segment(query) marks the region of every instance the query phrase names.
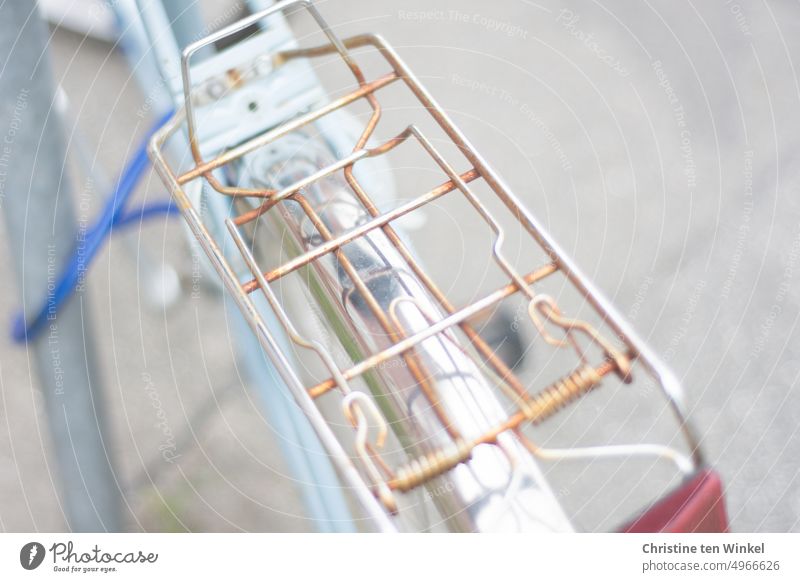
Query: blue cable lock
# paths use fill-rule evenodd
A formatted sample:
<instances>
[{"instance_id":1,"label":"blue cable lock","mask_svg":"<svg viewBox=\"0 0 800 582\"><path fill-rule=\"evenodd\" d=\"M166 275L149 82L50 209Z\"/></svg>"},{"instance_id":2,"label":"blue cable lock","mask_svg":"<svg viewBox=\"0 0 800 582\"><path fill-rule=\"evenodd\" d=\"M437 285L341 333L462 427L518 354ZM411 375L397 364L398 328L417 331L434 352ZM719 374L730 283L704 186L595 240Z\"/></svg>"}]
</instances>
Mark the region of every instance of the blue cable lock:
<instances>
[{"instance_id":1,"label":"blue cable lock","mask_svg":"<svg viewBox=\"0 0 800 582\"><path fill-rule=\"evenodd\" d=\"M172 204L171 200L144 205L137 210L126 212L127 204L145 172L151 166L147 153L147 147L150 137L174 114L171 110L156 122L125 167L118 180L115 188L106 203L97 221L86 231L83 247L75 249L55 284L53 293L44 301L42 306L33 318L27 323L22 312L17 314L12 325L11 336L14 342L22 344L29 342L45 329L48 317L52 318L64 302L74 293L82 274L86 271L105 241L113 232L161 215L167 216L177 214L177 209Z\"/></svg>"}]
</instances>

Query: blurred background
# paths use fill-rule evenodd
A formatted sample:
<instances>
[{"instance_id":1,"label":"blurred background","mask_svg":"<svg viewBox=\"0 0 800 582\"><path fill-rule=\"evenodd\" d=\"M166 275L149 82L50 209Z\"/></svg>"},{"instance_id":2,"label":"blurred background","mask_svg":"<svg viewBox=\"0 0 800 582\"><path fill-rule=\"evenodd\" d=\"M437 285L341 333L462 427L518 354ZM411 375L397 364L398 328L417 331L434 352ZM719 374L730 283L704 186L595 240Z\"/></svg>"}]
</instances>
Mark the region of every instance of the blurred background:
<instances>
[{"instance_id":1,"label":"blurred background","mask_svg":"<svg viewBox=\"0 0 800 582\"><path fill-rule=\"evenodd\" d=\"M338 33L378 32L393 45L452 117L519 196L681 379L707 458L721 472L734 531L800 531L800 346L798 342L800 230L800 80L800 8L791 1L754 5L727 0L713 3L673 1L594 3L508 0L411 2L329 0L316 3ZM136 259L138 252L173 263L189 295L193 268L180 219L153 221L105 246L88 275L83 308L92 322L114 458L126 505L126 528L135 531L312 531L275 445L275 436L234 360L225 313L211 288L166 310L148 307ZM73 146L77 124L96 163L115 176L154 120L146 101L106 28L108 5L94 3L92 35L85 35L85 20L71 20L68 1L43 4L52 20L49 44L53 70L71 105L66 135ZM1 333L0 346L0 529L7 531L60 531L66 527L43 405L30 354ZM19 304L19 288L10 268L7 227L0 225L0 252L7 275L0 278L0 317L8 329ZM244 7L233 1L206 2L202 6L212 30L239 17ZM167 196L157 177L149 175L140 190L151 199ZM428 266L447 270L447 258L432 245ZM91 216L101 207L100 194L88 197L81 209ZM172 461L163 458L166 425ZM90 190L76 177L75 193Z\"/></svg>"}]
</instances>

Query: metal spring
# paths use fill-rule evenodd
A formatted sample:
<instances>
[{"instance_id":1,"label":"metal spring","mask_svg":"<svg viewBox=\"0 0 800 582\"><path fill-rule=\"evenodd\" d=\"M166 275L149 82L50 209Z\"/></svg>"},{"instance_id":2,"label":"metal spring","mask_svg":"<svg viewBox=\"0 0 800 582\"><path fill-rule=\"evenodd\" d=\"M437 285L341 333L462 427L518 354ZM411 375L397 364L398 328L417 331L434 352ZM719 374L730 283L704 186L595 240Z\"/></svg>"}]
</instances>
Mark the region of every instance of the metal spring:
<instances>
[{"instance_id":1,"label":"metal spring","mask_svg":"<svg viewBox=\"0 0 800 582\"><path fill-rule=\"evenodd\" d=\"M602 379L602 375L589 364L577 369L570 374L556 381L538 394L520 403L520 409L527 420L535 424L542 422L575 400L587 393L598 385ZM470 459L475 443L459 439L446 448L431 452L411 461L397 471L396 477L389 482L390 489L405 493L449 471L459 464Z\"/></svg>"},{"instance_id":2,"label":"metal spring","mask_svg":"<svg viewBox=\"0 0 800 582\"><path fill-rule=\"evenodd\" d=\"M537 424L549 418L569 404L587 393L599 384L602 377L592 366L586 365L577 369L567 376L561 378L539 393L527 400L520 403L520 409L528 421Z\"/></svg>"},{"instance_id":3,"label":"metal spring","mask_svg":"<svg viewBox=\"0 0 800 582\"><path fill-rule=\"evenodd\" d=\"M459 464L470 459L473 447L472 443L460 439L444 448L426 454L411 461L397 471L397 475L389 484L391 489L405 493L424 483L449 471Z\"/></svg>"}]
</instances>

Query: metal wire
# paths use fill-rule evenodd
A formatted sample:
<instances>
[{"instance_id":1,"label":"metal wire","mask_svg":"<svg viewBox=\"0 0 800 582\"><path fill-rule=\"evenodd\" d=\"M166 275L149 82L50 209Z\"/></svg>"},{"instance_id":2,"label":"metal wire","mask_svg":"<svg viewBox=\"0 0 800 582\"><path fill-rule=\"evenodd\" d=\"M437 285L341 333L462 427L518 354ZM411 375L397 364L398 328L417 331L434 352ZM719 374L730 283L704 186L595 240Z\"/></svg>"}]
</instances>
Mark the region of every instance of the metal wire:
<instances>
[{"instance_id":1,"label":"metal wire","mask_svg":"<svg viewBox=\"0 0 800 582\"><path fill-rule=\"evenodd\" d=\"M660 386L672 406L689 446L694 467L702 463L696 440L684 416L679 387L665 369L565 255L480 156L384 40L372 34L339 40L308 1L286 1L189 46L184 53L185 109L154 138L151 148L157 170L170 188L186 218L328 448L339 467L371 514L388 530L385 516L376 516L373 494L390 514L399 509L393 492L408 492L469 462L477 446L500 445L505 436L518 434L524 425L541 423L596 388L613 371L626 383L634 379L633 361ZM328 38L328 45L285 51L271 56L275 67L296 59L338 54L356 79L357 87L347 94L205 160L197 143L189 61L195 51L276 11L305 6ZM462 196L494 233L492 259L509 280L504 286L465 306L457 307L432 280L392 226L393 222L447 196ZM344 304L358 299L386 336L386 344L345 369L339 368L326 345L303 337L270 286L288 275L308 266L319 270L325 258L332 258L352 285ZM372 110L352 152L283 188L241 188L222 185L211 173L362 99ZM380 456L389 424L369 396L350 387L351 380L377 371L394 358L400 358L450 440L395 469ZM488 366L513 398L515 409L477 435L463 436L457 419L442 405L434 371L418 352L432 338L465 352L450 333L456 327L462 331L480 367ZM577 367L539 392L529 390L470 324L470 318L517 294L528 300L530 318L543 339L557 348L572 346L576 355ZM361 160L386 155L410 139L419 144L447 177L441 184L412 200L382 213L355 175L354 166ZM425 329L407 330L395 309L382 304L374 294L375 281L365 276L345 250L346 246L361 241L370 245L379 232L434 304L443 311L441 318L424 307ZM272 269L264 270L253 255L241 229L277 212L288 200L297 205L318 234L320 242ZM367 147L382 116L378 93L399 80L407 87L469 162L469 168L458 172L415 124L376 146ZM258 201L225 222L252 276L248 281L238 280L184 192L184 186L201 178L222 195ZM530 273L520 273L503 254L504 228L469 185L479 181L485 183L550 260ZM319 356L330 377L306 387L280 350L248 296L257 291L263 292L292 343ZM334 232L305 192L327 178L340 174L368 219L343 232ZM555 300L536 291L537 283L559 272L594 309L616 338L612 341L586 321L565 317ZM343 410L356 432L353 442L362 469L356 470L313 401L334 390L341 393ZM172 170L162 154L163 145L185 122L195 166L179 174ZM350 50L372 46L393 70L369 82ZM661 455L685 459L670 449L631 445L623 452ZM601 349L604 359L591 364L579 336ZM600 447L577 450L572 456L611 456L613 449ZM378 428L378 439L369 441L367 411ZM556 338L545 329L545 321L563 331L565 339ZM521 437L526 448L542 459L548 455ZM559 451L549 456L570 457L570 453Z\"/></svg>"}]
</instances>

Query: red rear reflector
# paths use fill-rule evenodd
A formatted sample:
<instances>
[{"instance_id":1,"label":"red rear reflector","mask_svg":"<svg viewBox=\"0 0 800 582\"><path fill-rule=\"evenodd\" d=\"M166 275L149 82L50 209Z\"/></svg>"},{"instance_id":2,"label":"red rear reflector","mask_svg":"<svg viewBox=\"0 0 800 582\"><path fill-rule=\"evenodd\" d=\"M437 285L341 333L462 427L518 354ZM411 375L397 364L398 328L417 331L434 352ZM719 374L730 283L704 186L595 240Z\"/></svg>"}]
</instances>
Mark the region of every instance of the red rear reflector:
<instances>
[{"instance_id":1,"label":"red rear reflector","mask_svg":"<svg viewBox=\"0 0 800 582\"><path fill-rule=\"evenodd\" d=\"M722 486L719 476L712 469L703 469L669 495L661 499L636 519L620 530L626 533L650 533L654 532L677 533L716 533L728 531L728 521L722 491Z\"/></svg>"}]
</instances>

